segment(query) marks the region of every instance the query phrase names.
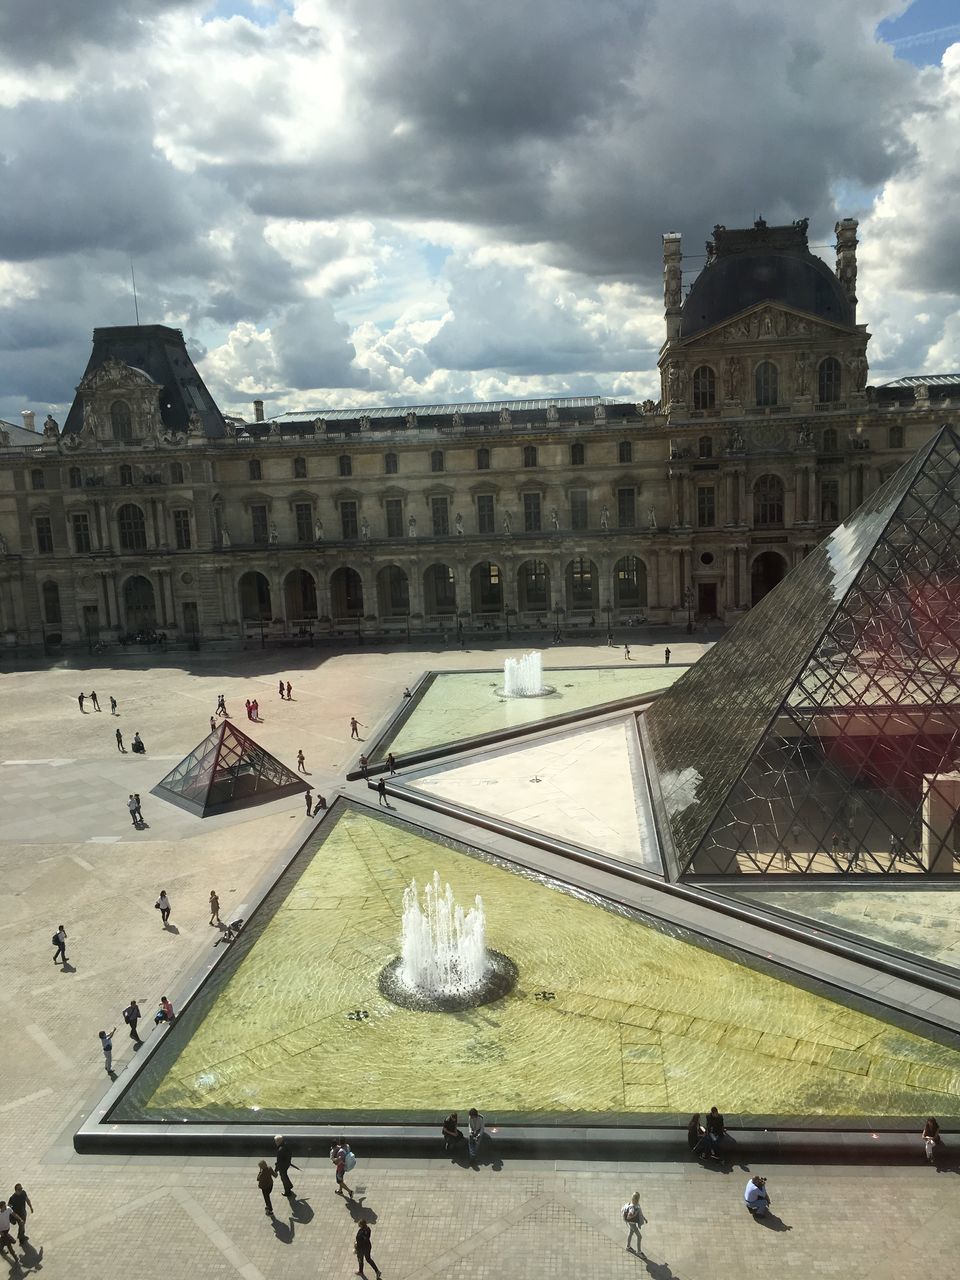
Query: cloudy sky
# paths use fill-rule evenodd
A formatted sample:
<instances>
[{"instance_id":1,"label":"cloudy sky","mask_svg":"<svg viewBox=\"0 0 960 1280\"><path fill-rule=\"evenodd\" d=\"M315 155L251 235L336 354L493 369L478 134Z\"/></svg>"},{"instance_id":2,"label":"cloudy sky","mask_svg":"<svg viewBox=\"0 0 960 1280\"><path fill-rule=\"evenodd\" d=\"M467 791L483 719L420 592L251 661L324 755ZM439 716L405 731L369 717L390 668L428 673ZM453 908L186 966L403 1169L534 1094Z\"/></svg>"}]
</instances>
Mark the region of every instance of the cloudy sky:
<instances>
[{"instance_id":1,"label":"cloudy sky","mask_svg":"<svg viewBox=\"0 0 960 1280\"><path fill-rule=\"evenodd\" d=\"M0 417L17 422L24 406L61 416L86 363L93 326L133 323L130 265L135 264L141 321L181 327L209 387L225 410L244 412L261 396L269 413L295 407L436 402L543 394L652 395L661 334L661 232L683 232L685 283L695 278L711 226L811 217L811 241L832 265L833 224L840 215L861 218L860 318L870 325L873 383L908 373L960 370L960 23L955 0L550 0L88 0L5 0L0 10Z\"/></svg>"}]
</instances>

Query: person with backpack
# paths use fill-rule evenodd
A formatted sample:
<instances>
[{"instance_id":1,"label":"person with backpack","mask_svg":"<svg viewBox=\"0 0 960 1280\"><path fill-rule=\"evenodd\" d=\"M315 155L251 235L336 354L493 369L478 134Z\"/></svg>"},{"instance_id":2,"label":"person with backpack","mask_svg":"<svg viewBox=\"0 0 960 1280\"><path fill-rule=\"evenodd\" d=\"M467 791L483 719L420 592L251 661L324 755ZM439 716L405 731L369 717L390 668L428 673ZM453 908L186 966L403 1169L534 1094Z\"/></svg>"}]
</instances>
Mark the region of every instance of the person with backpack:
<instances>
[{"instance_id":1,"label":"person with backpack","mask_svg":"<svg viewBox=\"0 0 960 1280\"><path fill-rule=\"evenodd\" d=\"M57 930L52 936L51 942L55 949L53 960L54 964L59 961L65 964L68 959L65 954L65 944L67 936L63 924L59 924Z\"/></svg>"},{"instance_id":2,"label":"person with backpack","mask_svg":"<svg viewBox=\"0 0 960 1280\"><path fill-rule=\"evenodd\" d=\"M342 1195L345 1189L350 1199L353 1199L353 1192L345 1182L345 1173L355 1167L356 1159L345 1139L341 1138L331 1149L331 1160L334 1164L337 1187L335 1194Z\"/></svg>"},{"instance_id":3,"label":"person with backpack","mask_svg":"<svg viewBox=\"0 0 960 1280\"><path fill-rule=\"evenodd\" d=\"M636 1252L639 1257L641 1253L641 1225L643 1221L643 1217L639 1202L640 1200L639 1192L635 1192L629 1202L623 1206L621 1213L624 1222L628 1224L628 1236L626 1246L626 1251L631 1251L631 1245L634 1235L636 1236Z\"/></svg>"}]
</instances>

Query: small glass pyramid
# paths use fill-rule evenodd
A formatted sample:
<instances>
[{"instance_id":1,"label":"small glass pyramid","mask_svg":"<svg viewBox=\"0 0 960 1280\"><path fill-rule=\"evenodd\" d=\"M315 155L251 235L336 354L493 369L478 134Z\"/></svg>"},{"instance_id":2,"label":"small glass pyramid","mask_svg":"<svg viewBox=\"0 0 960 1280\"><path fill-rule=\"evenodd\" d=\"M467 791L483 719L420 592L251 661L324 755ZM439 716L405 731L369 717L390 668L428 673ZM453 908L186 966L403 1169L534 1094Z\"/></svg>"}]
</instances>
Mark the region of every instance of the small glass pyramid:
<instances>
[{"instance_id":1,"label":"small glass pyramid","mask_svg":"<svg viewBox=\"0 0 960 1280\"><path fill-rule=\"evenodd\" d=\"M226 719L152 789L153 794L203 817L273 800L308 789L308 784Z\"/></svg>"},{"instance_id":2,"label":"small glass pyramid","mask_svg":"<svg viewBox=\"0 0 960 1280\"><path fill-rule=\"evenodd\" d=\"M663 852L673 875L699 877L768 873L849 875L950 874L956 870L960 796L960 437L943 426L920 451L804 560L640 719L646 757L652 764L654 801Z\"/></svg>"}]
</instances>

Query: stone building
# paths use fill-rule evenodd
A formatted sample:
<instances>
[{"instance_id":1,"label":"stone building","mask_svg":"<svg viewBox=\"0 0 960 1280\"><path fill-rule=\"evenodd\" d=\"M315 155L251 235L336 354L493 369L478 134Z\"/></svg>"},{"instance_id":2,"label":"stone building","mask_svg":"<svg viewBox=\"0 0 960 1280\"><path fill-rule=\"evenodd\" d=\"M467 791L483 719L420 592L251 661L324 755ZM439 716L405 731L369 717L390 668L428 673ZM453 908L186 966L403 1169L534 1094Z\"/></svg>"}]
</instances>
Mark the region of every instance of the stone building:
<instances>
[{"instance_id":1,"label":"stone building","mask_svg":"<svg viewBox=\"0 0 960 1280\"><path fill-rule=\"evenodd\" d=\"M868 333L856 313L856 221L838 222L836 270L809 251L806 222L770 228L762 220L744 231L715 227L703 266L685 289L681 237L663 236L665 339L660 355L661 401L636 404L603 397L563 397L472 404L317 410L265 420L259 400L250 423L222 415L191 361L179 331L156 325L95 329L93 351L62 430L49 418L39 433L28 410L22 427L0 426L0 631L6 645L81 644L155 630L181 641L448 630L605 629L638 619L679 624L716 617L729 623L758 599L960 407L960 375L911 378L877 388L868 386Z\"/></svg>"}]
</instances>

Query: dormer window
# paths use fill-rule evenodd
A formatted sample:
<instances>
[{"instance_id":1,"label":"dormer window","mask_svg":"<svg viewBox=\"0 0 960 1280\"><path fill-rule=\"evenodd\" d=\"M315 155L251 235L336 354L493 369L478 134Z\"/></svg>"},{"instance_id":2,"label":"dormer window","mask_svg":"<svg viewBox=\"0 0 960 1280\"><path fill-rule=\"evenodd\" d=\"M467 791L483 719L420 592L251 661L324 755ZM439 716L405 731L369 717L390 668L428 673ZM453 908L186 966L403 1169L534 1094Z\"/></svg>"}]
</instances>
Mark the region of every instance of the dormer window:
<instances>
[{"instance_id":1,"label":"dormer window","mask_svg":"<svg viewBox=\"0 0 960 1280\"><path fill-rule=\"evenodd\" d=\"M122 443L132 442L133 438L132 418L130 408L127 402L123 400L116 400L111 404L110 411L112 434L115 441Z\"/></svg>"}]
</instances>

